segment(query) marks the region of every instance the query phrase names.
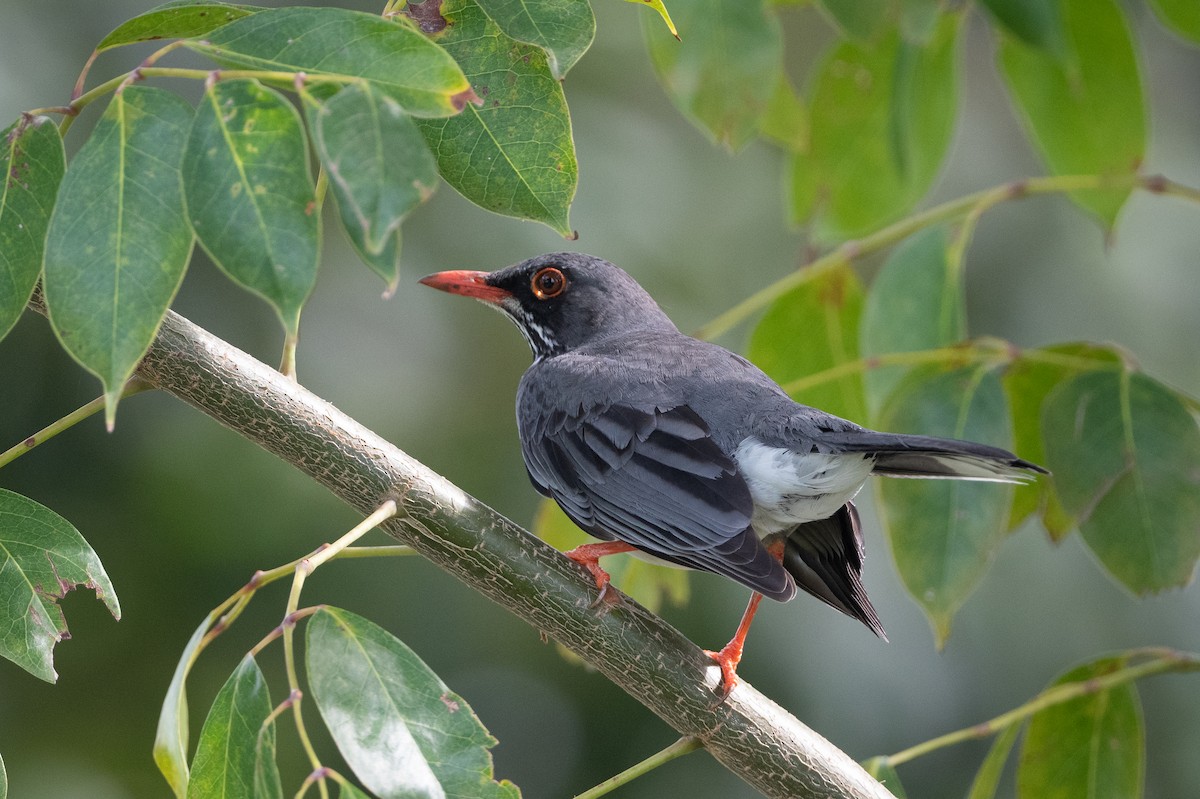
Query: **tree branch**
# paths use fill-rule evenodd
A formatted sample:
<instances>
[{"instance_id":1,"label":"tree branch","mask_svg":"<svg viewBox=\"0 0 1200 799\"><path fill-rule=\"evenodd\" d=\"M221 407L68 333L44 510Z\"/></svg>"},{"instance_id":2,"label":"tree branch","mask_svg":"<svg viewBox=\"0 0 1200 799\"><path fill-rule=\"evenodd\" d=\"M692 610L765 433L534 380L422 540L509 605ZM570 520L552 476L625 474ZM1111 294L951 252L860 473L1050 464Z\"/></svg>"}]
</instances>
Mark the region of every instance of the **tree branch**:
<instances>
[{"instance_id":1,"label":"tree branch","mask_svg":"<svg viewBox=\"0 0 1200 799\"><path fill-rule=\"evenodd\" d=\"M682 735L697 737L717 760L768 797L891 798L891 794L848 756L743 681L723 704L713 707L719 671L709 657L672 627L625 596L607 612L592 608L596 586L584 571L553 549L296 383L178 315L170 312L137 372L138 377L170 393L310 475L364 515L391 497L399 504L399 515L384 525L385 531L581 656ZM41 311L40 296L34 295L33 306Z\"/></svg>"}]
</instances>

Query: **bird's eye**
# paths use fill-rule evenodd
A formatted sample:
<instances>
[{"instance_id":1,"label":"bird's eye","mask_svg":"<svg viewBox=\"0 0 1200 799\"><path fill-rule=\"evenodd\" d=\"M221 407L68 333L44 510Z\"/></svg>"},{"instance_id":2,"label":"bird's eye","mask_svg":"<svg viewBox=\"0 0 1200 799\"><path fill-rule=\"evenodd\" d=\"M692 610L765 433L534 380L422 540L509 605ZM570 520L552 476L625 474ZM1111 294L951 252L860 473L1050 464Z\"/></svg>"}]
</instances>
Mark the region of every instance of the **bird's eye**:
<instances>
[{"instance_id":1,"label":"bird's eye","mask_svg":"<svg viewBox=\"0 0 1200 799\"><path fill-rule=\"evenodd\" d=\"M531 283L531 288L535 296L541 300L551 299L562 294L566 287L567 281L562 271L554 267L545 267L537 272L533 277Z\"/></svg>"}]
</instances>

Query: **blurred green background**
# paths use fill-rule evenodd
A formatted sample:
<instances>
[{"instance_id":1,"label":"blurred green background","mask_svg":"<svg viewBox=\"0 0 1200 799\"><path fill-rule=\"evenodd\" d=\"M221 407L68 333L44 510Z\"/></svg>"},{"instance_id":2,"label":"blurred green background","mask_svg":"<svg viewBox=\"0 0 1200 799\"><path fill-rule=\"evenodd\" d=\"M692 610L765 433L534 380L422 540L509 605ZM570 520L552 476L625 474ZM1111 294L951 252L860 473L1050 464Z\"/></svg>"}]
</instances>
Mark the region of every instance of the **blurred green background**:
<instances>
[{"instance_id":1,"label":"blurred green background","mask_svg":"<svg viewBox=\"0 0 1200 799\"><path fill-rule=\"evenodd\" d=\"M783 224L780 153L760 143L735 156L712 146L676 112L656 83L642 44L639 7L613 0L596 0L597 42L566 80L582 177L571 219L581 238L568 244L543 227L488 215L444 187L405 224L403 283L393 300L330 227L321 279L301 322L300 378L307 386L516 521L528 525L538 504L519 458L511 396L529 355L523 341L500 316L415 286L417 276L448 268L492 269L549 250L576 248L604 256L633 272L686 331L801 263L806 240ZM299 474L189 408L165 396L143 395L123 403L114 435L96 418L3 469L0 485L46 503L75 523L98 551L118 591L125 618L116 624L87 592L74 592L64 603L74 639L57 648L58 685L44 685L5 661L0 663L0 744L15 797L167 797L170 792L149 757L158 708L181 649L204 614L259 569L284 563L351 527L355 515ZM867 585L893 643L883 644L859 626L807 598L760 613L740 674L853 756L889 753L1017 706L1072 664L1109 651L1148 644L1200 650L1200 590L1134 600L1106 577L1074 538L1054 548L1039 529L1023 528L1005 545L981 587L961 611L945 651L937 652L923 616L901 587L867 500ZM672 742L672 731L598 675L567 663L531 629L424 562L411 559L332 563L307 584L306 602L331 602L370 617L400 636L473 706L501 743L494 751L497 771L533 797L569 797ZM1008 203L985 215L967 259L971 334L994 334L1028 346L1082 339L1119 342L1132 350L1150 374L1192 394L1200 393L1200 207L1137 193L1110 240L1062 197ZM0 117L10 121L23 109L65 102L84 59L106 31L153 4L144 0L5 0L0 6ZM977 18L966 33L961 104L953 152L927 204L1044 171L1022 135L994 70L992 37ZM1147 170L1200 186L1200 52L1165 33L1140 3L1130 5L1148 87L1152 134ZM0 449L94 397L99 384L63 355L43 318L28 315L0 346ZM1147 797L1186 797L1200 793L1200 677L1164 676L1140 685L1147 725ZM277 362L281 336L272 311L197 258L175 305L176 310L265 361ZM263 592L237 626L206 652L191 679L194 727L240 655L279 621L287 592L281 583ZM745 591L714 576L696 576L690 605L665 609L666 618L704 647L727 640L744 606ZM620 791L619 797L742 797L753 793L705 755L696 753ZM941 752L900 770L911 797L962 796L987 747L980 743ZM817 57L831 36L818 16L787 14L788 51L803 60ZM105 54L93 69L94 81L133 66L133 50ZM261 657L279 701L285 692L278 646ZM294 733L281 726L281 748L300 774ZM746 328L722 342L741 348ZM197 85L173 85L194 97Z\"/></svg>"}]
</instances>

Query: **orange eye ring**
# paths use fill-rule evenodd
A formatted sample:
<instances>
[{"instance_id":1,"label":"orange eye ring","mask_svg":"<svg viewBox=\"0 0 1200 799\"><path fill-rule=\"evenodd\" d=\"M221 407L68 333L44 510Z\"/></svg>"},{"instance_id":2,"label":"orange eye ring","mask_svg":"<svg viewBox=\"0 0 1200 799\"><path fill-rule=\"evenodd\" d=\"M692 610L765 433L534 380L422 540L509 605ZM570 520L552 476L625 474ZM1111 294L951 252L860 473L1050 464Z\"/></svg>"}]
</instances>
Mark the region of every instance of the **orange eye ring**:
<instances>
[{"instance_id":1,"label":"orange eye ring","mask_svg":"<svg viewBox=\"0 0 1200 799\"><path fill-rule=\"evenodd\" d=\"M560 269L553 267L546 267L539 270L533 277L531 281L531 289L534 295L540 300L547 300L561 295L567 287L566 277Z\"/></svg>"}]
</instances>

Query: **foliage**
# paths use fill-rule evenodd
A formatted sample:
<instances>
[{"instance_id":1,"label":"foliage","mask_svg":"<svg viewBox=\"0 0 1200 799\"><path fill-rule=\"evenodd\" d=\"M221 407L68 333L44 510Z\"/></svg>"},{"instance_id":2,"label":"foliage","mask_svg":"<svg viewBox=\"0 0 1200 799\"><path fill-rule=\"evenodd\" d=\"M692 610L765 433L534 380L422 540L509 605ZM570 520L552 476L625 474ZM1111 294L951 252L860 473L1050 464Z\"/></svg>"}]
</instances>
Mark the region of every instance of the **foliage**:
<instances>
[{"instance_id":1,"label":"foliage","mask_svg":"<svg viewBox=\"0 0 1200 799\"><path fill-rule=\"evenodd\" d=\"M783 0L673 0L645 3L644 38L652 65L675 107L712 141L737 151L762 138L783 150L784 215L823 251L812 263L738 304L705 330L714 336L764 310L750 334L748 355L799 400L883 429L970 438L1007 447L1050 468L1054 478L1018 488L916 480L880 484L881 513L900 577L929 620L939 647L1011 530L1035 518L1056 542L1076 531L1104 571L1138 597L1191 583L1200 554L1200 401L1151 376L1117 346L1078 341L1027 349L994 338L972 337L964 296L964 267L974 226L991 207L1032 194L1064 193L1111 233L1131 193L1145 191L1200 201L1200 192L1144 173L1148 119L1136 36L1117 0L981 0L976 6L923 0L815 1L820 17ZM564 80L594 40L596 25L590 0L391 0L381 17L332 7L267 9L199 0L175 0L119 25L95 51L174 39L134 67L84 92L88 67L69 106L25 112L0 134L0 338L9 333L40 283L49 319L65 350L100 381L109 425L185 274L196 242L235 283L270 303L286 331L285 369L292 372L301 313L318 280L325 198L332 187L338 224L365 265L395 291L400 274L402 222L443 181L483 210L543 224L567 238L579 172ZM342 796L366 795L346 776L323 766L304 729L292 628L307 617L305 669L312 698L355 779L377 796L517 796L516 787L492 779L491 738L470 709L402 642L370 621L335 608L298 608L307 560L268 576L298 575L282 629L291 694L275 706L254 652L243 659L214 699L192 754L185 681L199 652L241 612L262 578L213 611L188 642L165 699L153 756L177 796L280 796L297 779L276 766L276 722L289 707L312 768L301 790L335 781ZM971 789L971 797L992 797L1026 719L1016 778L1019 796L1080 795L1100 778L1113 796L1141 796L1145 735L1135 678L1197 666L1193 658L1126 653L1091 661L1064 674L1021 715L983 730L998 736ZM0 654L42 679L53 680L52 648L67 632L57 600L77 584L92 588L116 617L117 598L96 554L70 523L31 500L3 490L0 496L2 626ZM919 211L947 157L958 118L963 35L972 13L985 19L997 44L997 68L1022 126L1050 173ZM613 570L617 583L651 606L689 596L685 575L630 560ZM832 41L796 91L782 16L795 13L803 25L832 24ZM1200 42L1200 19L1191 0L1148 0L1155 15L1187 42ZM77 115L104 99L108 104L67 165L63 141ZM547 505L536 526L547 539L566 547L571 528ZM180 94L150 82L167 77L205 82L195 108ZM205 69L159 66L179 47L211 61ZM902 754L873 761L872 772L897 787ZM891 251L870 281L855 263L862 255ZM51 428L0 456L5 464L70 423ZM0 760L0 797L8 790Z\"/></svg>"}]
</instances>

